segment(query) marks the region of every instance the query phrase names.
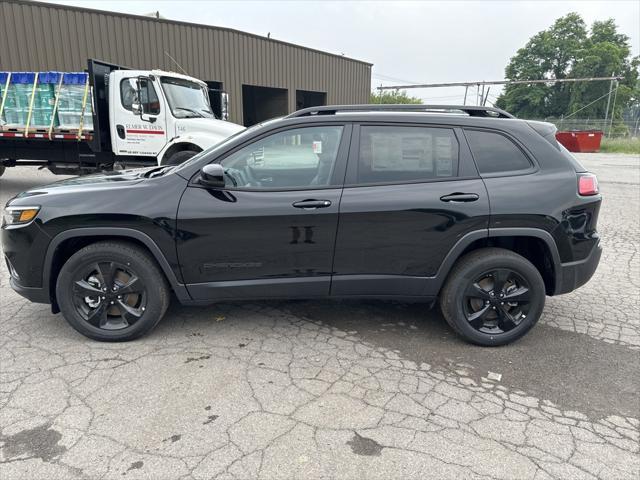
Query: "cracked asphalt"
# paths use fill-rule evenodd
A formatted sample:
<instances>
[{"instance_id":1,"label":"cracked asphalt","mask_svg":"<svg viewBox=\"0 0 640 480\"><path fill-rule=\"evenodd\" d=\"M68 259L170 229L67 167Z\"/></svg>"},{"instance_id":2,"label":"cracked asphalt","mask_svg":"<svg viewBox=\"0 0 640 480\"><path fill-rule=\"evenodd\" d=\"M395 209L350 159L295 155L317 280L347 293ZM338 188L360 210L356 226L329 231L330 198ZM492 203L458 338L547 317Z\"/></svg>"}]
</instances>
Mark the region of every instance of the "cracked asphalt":
<instances>
[{"instance_id":1,"label":"cracked asphalt","mask_svg":"<svg viewBox=\"0 0 640 480\"><path fill-rule=\"evenodd\" d=\"M150 336L128 344L103 344L83 338L44 305L32 305L10 290L5 263L0 267L0 479L155 479L478 478L497 479L640 478L640 159L634 156L594 154L579 157L599 178L604 198L599 224L605 250L599 269L588 285L570 294L548 299L542 321L520 342L492 350L465 344L449 330L438 310L426 311L424 305L373 301L312 301L219 304L206 308L180 307L175 301L164 320ZM42 171L24 168L8 170L0 181L1 203L20 190L59 178Z\"/></svg>"}]
</instances>

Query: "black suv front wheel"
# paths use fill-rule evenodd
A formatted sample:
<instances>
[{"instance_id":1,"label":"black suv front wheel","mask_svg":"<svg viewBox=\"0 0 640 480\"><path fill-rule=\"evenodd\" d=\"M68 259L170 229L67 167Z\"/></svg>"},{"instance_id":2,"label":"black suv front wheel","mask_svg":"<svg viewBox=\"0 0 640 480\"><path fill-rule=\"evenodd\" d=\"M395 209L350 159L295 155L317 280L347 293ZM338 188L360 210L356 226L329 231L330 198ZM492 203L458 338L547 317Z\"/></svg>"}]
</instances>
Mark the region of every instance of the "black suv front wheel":
<instances>
[{"instance_id":1,"label":"black suv front wheel","mask_svg":"<svg viewBox=\"0 0 640 480\"><path fill-rule=\"evenodd\" d=\"M457 333L470 342L484 346L499 346L512 342L525 334L535 325L542 313L545 302L545 287L543 279L534 265L525 258L511 251L498 248L484 248L470 253L459 259L449 276L440 296L441 309L447 322Z\"/></svg>"},{"instance_id":2,"label":"black suv front wheel","mask_svg":"<svg viewBox=\"0 0 640 480\"><path fill-rule=\"evenodd\" d=\"M61 312L70 325L79 332L92 339L102 341L127 341L140 337L154 328L164 315L169 303L169 288L164 276L152 258L142 249L132 244L111 241L94 243L83 248L70 257L60 271L56 286L56 295Z\"/></svg>"}]
</instances>

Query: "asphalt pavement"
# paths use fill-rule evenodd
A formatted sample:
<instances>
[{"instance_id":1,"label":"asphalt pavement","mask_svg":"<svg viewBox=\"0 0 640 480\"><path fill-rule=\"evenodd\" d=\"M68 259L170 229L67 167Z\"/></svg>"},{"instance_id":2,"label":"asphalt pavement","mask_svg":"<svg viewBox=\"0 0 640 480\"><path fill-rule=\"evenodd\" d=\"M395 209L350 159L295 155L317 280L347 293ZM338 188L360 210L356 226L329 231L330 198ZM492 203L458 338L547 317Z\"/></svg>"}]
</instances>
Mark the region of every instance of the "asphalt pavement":
<instances>
[{"instance_id":1,"label":"asphalt pavement","mask_svg":"<svg viewBox=\"0 0 640 480\"><path fill-rule=\"evenodd\" d=\"M640 479L640 157L625 155L585 154L578 157L599 178L604 200L598 224L605 250L598 271L587 285L572 293L548 299L541 322L523 339L505 347L490 349L467 345L451 332L439 312L418 304L375 301L313 301L230 303L198 308L173 304L162 323L148 337L126 344L104 344L85 339L45 305L31 304L10 290L5 262L0 266L0 477L4 479L168 479L465 478L517 479L580 478ZM28 187L61 179L42 170L10 168L0 180L0 203Z\"/></svg>"}]
</instances>

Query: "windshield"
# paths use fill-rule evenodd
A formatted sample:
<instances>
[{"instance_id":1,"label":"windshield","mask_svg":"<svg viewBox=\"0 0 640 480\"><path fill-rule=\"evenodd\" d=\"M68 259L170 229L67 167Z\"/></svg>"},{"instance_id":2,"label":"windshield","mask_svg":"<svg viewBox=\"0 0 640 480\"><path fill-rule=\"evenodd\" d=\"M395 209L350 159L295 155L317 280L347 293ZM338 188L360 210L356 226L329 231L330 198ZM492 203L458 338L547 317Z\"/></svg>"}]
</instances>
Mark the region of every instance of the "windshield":
<instances>
[{"instance_id":1,"label":"windshield","mask_svg":"<svg viewBox=\"0 0 640 480\"><path fill-rule=\"evenodd\" d=\"M190 81L173 77L161 77L161 83L166 97L173 115L177 118L214 118L214 115L209 104L207 91L205 87L197 83Z\"/></svg>"}]
</instances>

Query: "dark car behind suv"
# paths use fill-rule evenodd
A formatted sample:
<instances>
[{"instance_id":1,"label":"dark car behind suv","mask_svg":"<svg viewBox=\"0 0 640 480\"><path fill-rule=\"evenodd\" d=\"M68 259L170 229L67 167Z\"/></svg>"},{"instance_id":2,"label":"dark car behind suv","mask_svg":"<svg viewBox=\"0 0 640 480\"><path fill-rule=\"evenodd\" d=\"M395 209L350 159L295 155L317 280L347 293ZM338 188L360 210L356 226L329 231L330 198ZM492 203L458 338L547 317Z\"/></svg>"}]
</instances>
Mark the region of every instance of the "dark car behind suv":
<instances>
[{"instance_id":1,"label":"dark car behind suv","mask_svg":"<svg viewBox=\"0 0 640 480\"><path fill-rule=\"evenodd\" d=\"M76 330L93 339L108 341L130 340L148 332L162 319L172 293L184 304L203 304L228 300L337 297L398 299L433 303L438 297L446 322L467 340L480 345L502 345L523 336L541 316L546 296L570 292L590 279L602 254L596 227L601 200L596 181L555 139L555 128L550 124L522 121L499 109L461 106L365 106L314 107L247 129L178 166L121 171L70 179L24 192L7 202L1 236L14 290L33 301L52 304Z\"/></svg>"}]
</instances>

